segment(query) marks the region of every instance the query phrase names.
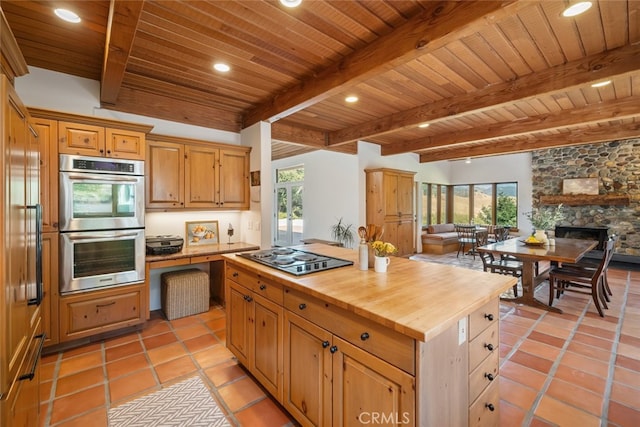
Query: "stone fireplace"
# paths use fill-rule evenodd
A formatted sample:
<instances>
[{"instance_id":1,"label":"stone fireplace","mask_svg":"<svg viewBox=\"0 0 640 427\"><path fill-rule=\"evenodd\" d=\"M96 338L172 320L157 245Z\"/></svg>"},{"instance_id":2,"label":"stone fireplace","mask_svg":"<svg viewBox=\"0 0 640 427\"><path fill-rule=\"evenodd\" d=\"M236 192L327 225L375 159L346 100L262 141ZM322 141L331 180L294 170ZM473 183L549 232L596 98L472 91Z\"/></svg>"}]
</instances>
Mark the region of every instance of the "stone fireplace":
<instances>
[{"instance_id":1,"label":"stone fireplace","mask_svg":"<svg viewBox=\"0 0 640 427\"><path fill-rule=\"evenodd\" d=\"M532 198L534 207L563 204L562 209L565 219L558 224L561 232L556 231L556 236L560 237L563 232L579 238L591 238L598 240L600 248L607 235L616 234L619 238L613 259L630 262L640 263L640 173L640 138L631 139L532 151ZM598 178L598 195L580 195L568 196L562 194L563 180L573 178Z\"/></svg>"}]
</instances>

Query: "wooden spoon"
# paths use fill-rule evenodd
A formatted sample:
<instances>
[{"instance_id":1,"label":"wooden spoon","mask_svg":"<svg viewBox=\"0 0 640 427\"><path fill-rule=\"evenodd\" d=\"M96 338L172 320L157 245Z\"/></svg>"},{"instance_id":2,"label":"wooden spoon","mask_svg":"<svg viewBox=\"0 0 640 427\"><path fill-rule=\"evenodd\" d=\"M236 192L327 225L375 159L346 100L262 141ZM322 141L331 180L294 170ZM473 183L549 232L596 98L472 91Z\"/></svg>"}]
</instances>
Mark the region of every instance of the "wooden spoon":
<instances>
[{"instance_id":1,"label":"wooden spoon","mask_svg":"<svg viewBox=\"0 0 640 427\"><path fill-rule=\"evenodd\" d=\"M365 227L364 226L360 226L358 229L358 234L361 239L362 240L367 241L367 231Z\"/></svg>"}]
</instances>

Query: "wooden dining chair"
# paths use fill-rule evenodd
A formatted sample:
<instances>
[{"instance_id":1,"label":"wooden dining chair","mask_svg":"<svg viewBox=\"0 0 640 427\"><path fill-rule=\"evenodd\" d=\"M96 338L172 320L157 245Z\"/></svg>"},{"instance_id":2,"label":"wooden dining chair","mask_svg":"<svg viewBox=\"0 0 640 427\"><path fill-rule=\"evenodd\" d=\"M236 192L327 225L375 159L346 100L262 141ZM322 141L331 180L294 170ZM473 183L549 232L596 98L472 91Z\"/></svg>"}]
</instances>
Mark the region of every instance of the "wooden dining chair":
<instances>
[{"instance_id":1,"label":"wooden dining chair","mask_svg":"<svg viewBox=\"0 0 640 427\"><path fill-rule=\"evenodd\" d=\"M600 260L588 258L588 259L583 258L576 263L570 263L572 264L564 263L562 265L563 268L576 268L597 269L600 262ZM612 292L609 285L607 274L608 267L604 272L604 287L605 291L604 296L607 302L610 302L610 296L613 296ZM618 235L612 234L609 238L609 240L613 240L613 249L609 253L610 258L607 262L608 264L613 256L618 239ZM603 257L607 255L607 251L603 252Z\"/></svg>"},{"instance_id":2,"label":"wooden dining chair","mask_svg":"<svg viewBox=\"0 0 640 427\"><path fill-rule=\"evenodd\" d=\"M549 273L549 306L553 304L554 296L558 298L566 291L590 295L600 316L605 317L602 308L608 309L606 301L605 294L604 276L612 257L615 241L610 239L606 242L605 253L597 267L593 268L566 267L562 266L552 268Z\"/></svg>"},{"instance_id":3,"label":"wooden dining chair","mask_svg":"<svg viewBox=\"0 0 640 427\"><path fill-rule=\"evenodd\" d=\"M486 252L480 252L479 254L483 263L483 271L488 272L513 276L519 279L522 277L523 267L523 263L516 259L508 258L496 258L492 253ZM514 297L518 297L518 286L517 284L513 286Z\"/></svg>"},{"instance_id":4,"label":"wooden dining chair","mask_svg":"<svg viewBox=\"0 0 640 427\"><path fill-rule=\"evenodd\" d=\"M458 258L461 251L464 256L466 247L470 245L469 253L473 254L475 260L476 249L477 245L476 232L476 225L455 224L455 228L458 235L458 247L457 256Z\"/></svg>"}]
</instances>

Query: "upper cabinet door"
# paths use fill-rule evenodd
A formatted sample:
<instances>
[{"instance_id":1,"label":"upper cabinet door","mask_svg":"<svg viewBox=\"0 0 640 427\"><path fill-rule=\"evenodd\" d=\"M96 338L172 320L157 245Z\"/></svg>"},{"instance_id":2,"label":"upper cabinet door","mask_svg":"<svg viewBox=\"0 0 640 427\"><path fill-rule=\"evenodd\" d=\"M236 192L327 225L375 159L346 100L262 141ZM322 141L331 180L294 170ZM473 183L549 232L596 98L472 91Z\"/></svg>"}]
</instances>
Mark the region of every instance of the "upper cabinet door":
<instances>
[{"instance_id":1,"label":"upper cabinet door","mask_svg":"<svg viewBox=\"0 0 640 427\"><path fill-rule=\"evenodd\" d=\"M249 208L249 153L245 151L228 150L220 149L219 196L219 207L223 208L244 209Z\"/></svg>"},{"instance_id":2,"label":"upper cabinet door","mask_svg":"<svg viewBox=\"0 0 640 427\"><path fill-rule=\"evenodd\" d=\"M123 159L145 160L145 134L142 132L106 128L105 152L108 157Z\"/></svg>"},{"instance_id":3,"label":"upper cabinet door","mask_svg":"<svg viewBox=\"0 0 640 427\"><path fill-rule=\"evenodd\" d=\"M146 170L146 178L145 182L146 190L146 208L184 208L184 145L150 140L147 144L147 150L145 166Z\"/></svg>"},{"instance_id":4,"label":"upper cabinet door","mask_svg":"<svg viewBox=\"0 0 640 427\"><path fill-rule=\"evenodd\" d=\"M217 194L216 188L217 188L216 168L218 167L218 156L219 150L202 146L191 146L187 145L185 148L185 207L192 208L213 208L218 207Z\"/></svg>"},{"instance_id":5,"label":"upper cabinet door","mask_svg":"<svg viewBox=\"0 0 640 427\"><path fill-rule=\"evenodd\" d=\"M59 143L58 148L60 153L76 155L97 156L105 156L105 127L59 121L58 125L59 137Z\"/></svg>"}]
</instances>

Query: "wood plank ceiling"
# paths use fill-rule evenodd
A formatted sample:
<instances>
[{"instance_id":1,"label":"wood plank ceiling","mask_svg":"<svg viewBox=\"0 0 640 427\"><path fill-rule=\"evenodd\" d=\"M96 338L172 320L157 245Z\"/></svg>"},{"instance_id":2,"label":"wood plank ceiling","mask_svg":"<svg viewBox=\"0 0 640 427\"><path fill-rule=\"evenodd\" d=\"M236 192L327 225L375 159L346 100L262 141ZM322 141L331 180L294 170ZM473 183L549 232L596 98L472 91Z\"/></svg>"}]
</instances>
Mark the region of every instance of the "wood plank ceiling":
<instances>
[{"instance_id":1,"label":"wood plank ceiling","mask_svg":"<svg viewBox=\"0 0 640 427\"><path fill-rule=\"evenodd\" d=\"M570 2L553 0L533 1L304 0L297 9L286 8L276 0L45 1L1 0L0 5L29 65L101 81L101 106L120 111L235 132L260 121L272 122L272 159L282 158L310 150L326 149L355 154L358 139L380 145L382 155L416 152L422 162L492 155L640 136L640 1L597 0L586 13L569 19L560 14ZM74 25L58 20L51 11L53 7L67 6L81 16L82 22ZM232 71L220 74L211 67L217 60L229 64ZM350 105L344 101L347 95L356 95L360 100ZM596 89L590 85L607 80L612 84Z\"/></svg>"}]
</instances>

